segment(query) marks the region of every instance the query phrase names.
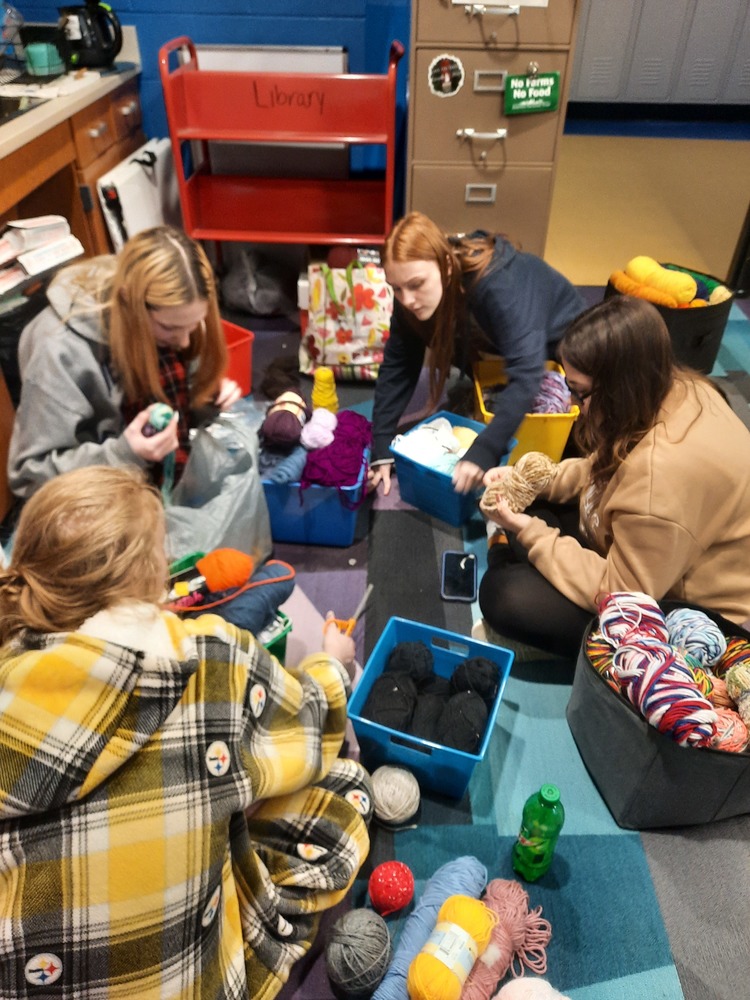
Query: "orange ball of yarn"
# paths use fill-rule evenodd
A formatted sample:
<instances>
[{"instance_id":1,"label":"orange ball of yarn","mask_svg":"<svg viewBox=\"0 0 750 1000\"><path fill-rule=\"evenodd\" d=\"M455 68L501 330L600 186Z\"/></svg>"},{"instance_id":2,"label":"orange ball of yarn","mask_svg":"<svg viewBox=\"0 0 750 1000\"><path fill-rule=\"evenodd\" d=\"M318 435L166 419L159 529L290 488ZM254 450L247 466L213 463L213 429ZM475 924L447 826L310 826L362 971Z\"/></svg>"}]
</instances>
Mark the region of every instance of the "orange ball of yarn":
<instances>
[{"instance_id":1,"label":"orange ball of yarn","mask_svg":"<svg viewBox=\"0 0 750 1000\"><path fill-rule=\"evenodd\" d=\"M740 753L747 747L749 735L747 726L737 712L728 708L717 708L716 713L718 717L716 725L716 734L712 742L713 748L731 752Z\"/></svg>"},{"instance_id":2,"label":"orange ball of yarn","mask_svg":"<svg viewBox=\"0 0 750 1000\"><path fill-rule=\"evenodd\" d=\"M206 581L206 586L210 592L217 592L241 586L250 579L254 571L254 562L251 556L233 548L214 549L196 562L196 567Z\"/></svg>"}]
</instances>

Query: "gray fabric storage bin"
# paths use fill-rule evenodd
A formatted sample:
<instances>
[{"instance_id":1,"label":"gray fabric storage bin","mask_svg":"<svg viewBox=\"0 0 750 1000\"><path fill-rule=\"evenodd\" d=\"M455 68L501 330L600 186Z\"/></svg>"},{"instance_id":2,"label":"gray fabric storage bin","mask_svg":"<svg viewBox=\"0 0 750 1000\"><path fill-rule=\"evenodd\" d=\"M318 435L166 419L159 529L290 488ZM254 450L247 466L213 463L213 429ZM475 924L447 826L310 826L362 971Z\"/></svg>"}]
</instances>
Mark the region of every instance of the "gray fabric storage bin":
<instances>
[{"instance_id":1,"label":"gray fabric storage bin","mask_svg":"<svg viewBox=\"0 0 750 1000\"><path fill-rule=\"evenodd\" d=\"M682 747L653 727L628 701L613 690L592 665L586 653L586 642L599 620L594 619L588 629L577 661L572 691L566 713L569 726L585 765L617 824L624 829L640 830L702 824L750 812L750 751L739 754L719 750ZM727 636L741 636L750 640L750 633L717 615L706 611ZM664 611L687 605L664 603Z\"/></svg>"}]
</instances>

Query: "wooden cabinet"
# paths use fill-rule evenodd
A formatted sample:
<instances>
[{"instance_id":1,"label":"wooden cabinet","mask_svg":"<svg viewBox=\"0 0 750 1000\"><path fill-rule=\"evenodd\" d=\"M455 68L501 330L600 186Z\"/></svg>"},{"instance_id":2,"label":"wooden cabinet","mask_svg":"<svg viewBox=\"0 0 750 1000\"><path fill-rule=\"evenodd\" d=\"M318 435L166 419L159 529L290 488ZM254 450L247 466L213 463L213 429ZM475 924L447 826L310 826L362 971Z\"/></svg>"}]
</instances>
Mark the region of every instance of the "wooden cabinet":
<instances>
[{"instance_id":1,"label":"wooden cabinet","mask_svg":"<svg viewBox=\"0 0 750 1000\"><path fill-rule=\"evenodd\" d=\"M137 79L133 77L100 97L95 97L68 115L58 115L55 124L38 132L0 158L0 176L4 177L0 191L0 219L30 217L49 213L65 215L88 255L110 253L112 248L96 190L96 180L135 151L146 141L141 128L141 114ZM12 129L13 125L5 125L2 130ZM37 114L36 110L28 113L30 117Z\"/></svg>"},{"instance_id":2,"label":"wooden cabinet","mask_svg":"<svg viewBox=\"0 0 750 1000\"><path fill-rule=\"evenodd\" d=\"M136 81L131 81L114 92L99 100L72 116L70 123L76 150L76 176L85 212L86 234L82 241L88 253L109 253L112 249L96 188L96 181L139 148L146 140L141 128L141 112Z\"/></svg>"},{"instance_id":3,"label":"wooden cabinet","mask_svg":"<svg viewBox=\"0 0 750 1000\"><path fill-rule=\"evenodd\" d=\"M450 0L415 0L411 39L409 129L407 160L407 206L430 215L444 230L456 232L481 228L505 233L522 248L543 256L559 142L563 126L578 8L578 0L549 0L547 7L457 3ZM542 76L559 73L560 95L557 110L507 115L503 111L507 76Z\"/></svg>"}]
</instances>

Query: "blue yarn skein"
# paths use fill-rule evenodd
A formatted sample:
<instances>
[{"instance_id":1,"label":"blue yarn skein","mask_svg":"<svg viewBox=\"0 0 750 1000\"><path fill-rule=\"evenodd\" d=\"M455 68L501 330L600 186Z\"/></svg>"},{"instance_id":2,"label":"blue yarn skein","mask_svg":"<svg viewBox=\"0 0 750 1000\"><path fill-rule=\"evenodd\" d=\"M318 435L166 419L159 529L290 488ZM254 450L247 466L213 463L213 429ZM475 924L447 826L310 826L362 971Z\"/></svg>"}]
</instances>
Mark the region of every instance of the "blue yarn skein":
<instances>
[{"instance_id":1,"label":"blue yarn skein","mask_svg":"<svg viewBox=\"0 0 750 1000\"><path fill-rule=\"evenodd\" d=\"M672 646L683 648L703 666L709 668L717 663L726 650L726 639L719 626L703 612L697 609L677 608L666 614L666 625L668 630L669 642Z\"/></svg>"},{"instance_id":2,"label":"blue yarn skein","mask_svg":"<svg viewBox=\"0 0 750 1000\"><path fill-rule=\"evenodd\" d=\"M435 926L439 910L448 897L459 894L467 895L477 899L486 887L488 877L486 869L476 857L464 856L449 862L439 868L428 881L417 904L408 918L400 936L399 943L387 972L373 995L371 1000L408 1000L407 977L410 964L429 938Z\"/></svg>"}]
</instances>

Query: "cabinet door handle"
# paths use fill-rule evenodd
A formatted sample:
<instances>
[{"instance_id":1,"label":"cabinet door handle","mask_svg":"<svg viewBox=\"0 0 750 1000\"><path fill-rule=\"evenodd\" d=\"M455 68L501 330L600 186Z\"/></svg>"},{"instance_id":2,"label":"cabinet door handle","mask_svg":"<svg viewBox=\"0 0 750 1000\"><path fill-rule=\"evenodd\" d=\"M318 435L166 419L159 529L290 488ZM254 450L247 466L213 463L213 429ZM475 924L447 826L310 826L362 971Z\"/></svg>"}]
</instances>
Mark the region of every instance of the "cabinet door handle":
<instances>
[{"instance_id":1,"label":"cabinet door handle","mask_svg":"<svg viewBox=\"0 0 750 1000\"><path fill-rule=\"evenodd\" d=\"M456 131L456 136L458 139L472 141L476 140L493 142L502 140L507 137L507 128L499 128L493 132L478 132L471 128L461 128Z\"/></svg>"},{"instance_id":2,"label":"cabinet door handle","mask_svg":"<svg viewBox=\"0 0 750 1000\"><path fill-rule=\"evenodd\" d=\"M465 202L468 204L495 204L497 184L465 184Z\"/></svg>"},{"instance_id":3,"label":"cabinet door handle","mask_svg":"<svg viewBox=\"0 0 750 1000\"><path fill-rule=\"evenodd\" d=\"M480 17L489 14L507 16L518 16L520 13L520 5L492 4L467 4L462 0L451 0L453 6L463 6L467 17L477 16Z\"/></svg>"},{"instance_id":4,"label":"cabinet door handle","mask_svg":"<svg viewBox=\"0 0 750 1000\"><path fill-rule=\"evenodd\" d=\"M103 136L107 132L108 128L106 121L101 121L94 126L88 129L88 136L92 139L97 139Z\"/></svg>"},{"instance_id":5,"label":"cabinet door handle","mask_svg":"<svg viewBox=\"0 0 750 1000\"><path fill-rule=\"evenodd\" d=\"M138 103L134 98L126 105L120 107L120 111L123 116L127 117L137 112L138 108Z\"/></svg>"}]
</instances>

